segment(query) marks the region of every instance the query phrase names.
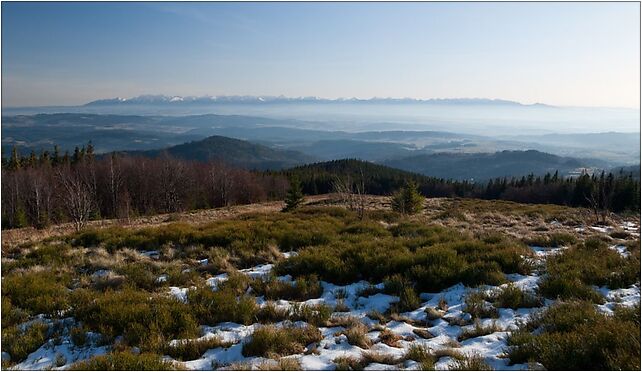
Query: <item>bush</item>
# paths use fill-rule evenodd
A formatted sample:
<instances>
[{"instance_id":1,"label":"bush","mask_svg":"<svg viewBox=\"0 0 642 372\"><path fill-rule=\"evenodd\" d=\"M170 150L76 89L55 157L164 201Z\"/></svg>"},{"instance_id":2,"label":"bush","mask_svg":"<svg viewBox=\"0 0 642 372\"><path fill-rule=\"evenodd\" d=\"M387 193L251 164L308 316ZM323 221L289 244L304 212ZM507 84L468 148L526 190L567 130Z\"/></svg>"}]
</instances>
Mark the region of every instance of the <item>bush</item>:
<instances>
[{"instance_id":1,"label":"bush","mask_svg":"<svg viewBox=\"0 0 642 372\"><path fill-rule=\"evenodd\" d=\"M2 296L1 317L2 325L3 329L23 322L27 320L29 316L25 311L21 309L14 306L9 298L4 295Z\"/></svg>"},{"instance_id":2,"label":"bush","mask_svg":"<svg viewBox=\"0 0 642 372\"><path fill-rule=\"evenodd\" d=\"M278 300L305 301L309 299L318 298L322 295L323 289L316 275L309 275L311 276L297 278L294 284L288 282L282 281L271 275L267 280L258 279L253 281L251 285L256 294L264 297L269 300Z\"/></svg>"},{"instance_id":3,"label":"bush","mask_svg":"<svg viewBox=\"0 0 642 372\"><path fill-rule=\"evenodd\" d=\"M499 315L498 311L496 308L486 301L486 296L483 292L479 291L471 291L466 295L465 300L465 304L464 311L470 314L474 318L497 318Z\"/></svg>"},{"instance_id":4,"label":"bush","mask_svg":"<svg viewBox=\"0 0 642 372\"><path fill-rule=\"evenodd\" d=\"M448 369L452 371L492 371L493 369L485 360L482 356L478 355L474 355L470 356L466 356L460 359L457 359L448 366Z\"/></svg>"},{"instance_id":5,"label":"bush","mask_svg":"<svg viewBox=\"0 0 642 372\"><path fill-rule=\"evenodd\" d=\"M70 370L113 370L117 371L132 370L175 370L176 368L172 362L164 361L160 355L145 353L137 355L130 352L116 352L100 356L95 356L87 360L75 363L71 366Z\"/></svg>"},{"instance_id":6,"label":"bush","mask_svg":"<svg viewBox=\"0 0 642 372\"><path fill-rule=\"evenodd\" d=\"M370 339L367 334L368 330L367 326L360 322L356 321L351 324L348 328L343 331L343 333L347 338L349 344L360 347L360 348L367 349L372 345L372 341Z\"/></svg>"},{"instance_id":7,"label":"bush","mask_svg":"<svg viewBox=\"0 0 642 372\"><path fill-rule=\"evenodd\" d=\"M213 338L179 340L174 342L167 346L165 348L163 352L172 357L184 361L199 359L207 350L222 347L228 347L233 344L228 342L223 342L220 338L212 337Z\"/></svg>"},{"instance_id":8,"label":"bush","mask_svg":"<svg viewBox=\"0 0 642 372\"><path fill-rule=\"evenodd\" d=\"M22 331L17 327L3 328L2 331L2 351L9 353L12 362L21 362L30 354L35 351L43 345L47 339L47 334L49 329L48 325L41 322L37 322L30 325L26 330Z\"/></svg>"},{"instance_id":9,"label":"bush","mask_svg":"<svg viewBox=\"0 0 642 372\"><path fill-rule=\"evenodd\" d=\"M263 326L254 331L250 340L243 345L242 354L247 357L250 356L260 356L273 359L284 356L303 353L305 347L311 343L320 341L323 338L321 333L317 328L312 326L300 327L287 327Z\"/></svg>"},{"instance_id":10,"label":"bush","mask_svg":"<svg viewBox=\"0 0 642 372\"><path fill-rule=\"evenodd\" d=\"M44 271L39 272L32 272L21 274L14 274L5 276L2 280L2 292L3 298L7 298L12 304L30 312L32 315L41 314L45 314L51 316L55 316L59 311L67 309L69 305L68 296L68 290L63 283L65 282L64 278L60 278L55 275Z\"/></svg>"},{"instance_id":11,"label":"bush","mask_svg":"<svg viewBox=\"0 0 642 372\"><path fill-rule=\"evenodd\" d=\"M324 304L312 305L306 305L296 304L292 306L292 307L289 319L293 321L299 321L301 320L313 325L318 326L324 326L330 318L332 314L332 308Z\"/></svg>"},{"instance_id":12,"label":"bush","mask_svg":"<svg viewBox=\"0 0 642 372\"><path fill-rule=\"evenodd\" d=\"M336 370L341 371L353 371L362 370L365 368L364 359L352 356L339 356L334 359L333 362L336 366Z\"/></svg>"},{"instance_id":13,"label":"bush","mask_svg":"<svg viewBox=\"0 0 642 372\"><path fill-rule=\"evenodd\" d=\"M574 244L578 241L575 236L571 234L562 232L558 232L545 235L538 235L529 239L525 239L525 243L531 246L548 247L561 247L570 245Z\"/></svg>"},{"instance_id":14,"label":"bush","mask_svg":"<svg viewBox=\"0 0 642 372\"><path fill-rule=\"evenodd\" d=\"M258 309L254 298L246 295L237 298L235 291L224 287L217 291L213 291L208 287L204 286L189 290L187 294L188 302L199 324L208 324L213 325L222 322L229 321L249 325L255 322Z\"/></svg>"},{"instance_id":15,"label":"bush","mask_svg":"<svg viewBox=\"0 0 642 372\"><path fill-rule=\"evenodd\" d=\"M418 362L420 365L420 370L434 370L434 364L437 359L433 354L429 352L427 348L421 345L413 344L408 350L404 358Z\"/></svg>"},{"instance_id":16,"label":"bush","mask_svg":"<svg viewBox=\"0 0 642 372\"><path fill-rule=\"evenodd\" d=\"M567 304L556 305L549 308L518 331L512 333L508 340L509 348L507 353L511 363L524 363L530 361L540 362L546 369L557 370L585 370L589 369L616 370L640 370L640 333L639 312L635 317L637 321L631 321L629 315L610 316L599 313L591 303L583 302L575 302ZM542 331L535 335L528 331L541 327Z\"/></svg>"},{"instance_id":17,"label":"bush","mask_svg":"<svg viewBox=\"0 0 642 372\"><path fill-rule=\"evenodd\" d=\"M73 314L76 319L89 328L111 338L122 335L128 344L134 346L139 346L144 350L158 351L167 339L194 337L198 332L198 325L188 305L174 299L163 296L153 296L146 292L128 288L116 292L110 291L102 293L86 290L75 290L73 298L74 307Z\"/></svg>"},{"instance_id":18,"label":"bush","mask_svg":"<svg viewBox=\"0 0 642 372\"><path fill-rule=\"evenodd\" d=\"M539 307L543 305L543 299L522 290L511 282L510 284L502 288L497 292L491 295L491 299L494 303L494 306L498 308L511 308L511 309Z\"/></svg>"},{"instance_id":19,"label":"bush","mask_svg":"<svg viewBox=\"0 0 642 372\"><path fill-rule=\"evenodd\" d=\"M543 280L540 286L541 293L550 298L570 299L574 298L593 301L599 303L603 303L603 297L589 286L607 286L612 289L627 287L639 281L640 271L640 259L639 250L633 252L627 257L623 257L616 251L608 248L604 242L597 238L589 238L584 243L578 244L566 250L561 254L550 257L547 261L547 270L548 274Z\"/></svg>"}]
</instances>

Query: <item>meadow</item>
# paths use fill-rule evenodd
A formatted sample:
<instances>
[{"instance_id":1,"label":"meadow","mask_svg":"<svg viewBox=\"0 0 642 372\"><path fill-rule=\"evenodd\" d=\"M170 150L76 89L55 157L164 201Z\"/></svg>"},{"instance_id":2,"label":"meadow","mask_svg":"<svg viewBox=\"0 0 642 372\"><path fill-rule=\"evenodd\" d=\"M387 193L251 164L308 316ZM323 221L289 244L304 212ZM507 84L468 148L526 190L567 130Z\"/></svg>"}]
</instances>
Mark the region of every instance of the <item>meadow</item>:
<instances>
[{"instance_id":1,"label":"meadow","mask_svg":"<svg viewBox=\"0 0 642 372\"><path fill-rule=\"evenodd\" d=\"M546 368L551 369L640 369L640 259L639 220L613 219L612 226L591 226L584 210L561 207L460 199L427 200L426 210L417 216L406 216L381 208L369 208L363 217L348 209L329 205L306 206L293 212L248 213L204 223L192 223L184 216L156 227L90 227L78 232L2 247L2 367L18 369L344 369L508 369ZM512 232L507 217L523 229Z\"/></svg>"}]
</instances>

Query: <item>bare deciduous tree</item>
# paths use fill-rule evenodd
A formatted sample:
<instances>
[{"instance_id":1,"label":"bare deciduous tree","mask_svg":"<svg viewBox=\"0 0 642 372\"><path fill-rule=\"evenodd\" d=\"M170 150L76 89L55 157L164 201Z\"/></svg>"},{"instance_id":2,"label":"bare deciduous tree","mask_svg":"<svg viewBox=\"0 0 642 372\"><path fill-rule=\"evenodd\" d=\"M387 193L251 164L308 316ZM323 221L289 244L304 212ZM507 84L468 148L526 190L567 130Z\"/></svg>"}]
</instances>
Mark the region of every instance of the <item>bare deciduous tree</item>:
<instances>
[{"instance_id":1,"label":"bare deciduous tree","mask_svg":"<svg viewBox=\"0 0 642 372\"><path fill-rule=\"evenodd\" d=\"M90 217L94 207L94 190L92 190L92 182L85 177L84 178L79 165L73 168L67 167L57 169L57 175L58 181L61 187L61 195L68 214L74 224L77 231L80 231L86 224Z\"/></svg>"},{"instance_id":2,"label":"bare deciduous tree","mask_svg":"<svg viewBox=\"0 0 642 372\"><path fill-rule=\"evenodd\" d=\"M361 169L359 180L353 183L350 177L342 178L335 176L333 183L333 189L335 193L337 193L341 201L346 204L349 209L357 212L358 218L363 220L365 208L365 182L363 172Z\"/></svg>"}]
</instances>

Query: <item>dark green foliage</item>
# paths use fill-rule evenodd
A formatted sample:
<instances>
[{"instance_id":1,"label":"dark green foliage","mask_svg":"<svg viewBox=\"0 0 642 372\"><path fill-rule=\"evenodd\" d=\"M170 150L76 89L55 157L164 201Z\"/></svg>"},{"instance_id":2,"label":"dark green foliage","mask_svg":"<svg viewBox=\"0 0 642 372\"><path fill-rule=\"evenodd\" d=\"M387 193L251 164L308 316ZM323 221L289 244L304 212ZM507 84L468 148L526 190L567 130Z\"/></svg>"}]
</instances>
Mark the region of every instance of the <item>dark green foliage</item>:
<instances>
[{"instance_id":1,"label":"dark green foliage","mask_svg":"<svg viewBox=\"0 0 642 372\"><path fill-rule=\"evenodd\" d=\"M8 296L3 295L2 297L1 314L2 318L1 319L3 329L9 327L16 325L28 319L29 315L27 312L13 305L10 300Z\"/></svg>"},{"instance_id":2,"label":"dark green foliage","mask_svg":"<svg viewBox=\"0 0 642 372\"><path fill-rule=\"evenodd\" d=\"M74 305L73 314L75 318L89 328L111 338L122 335L128 344L134 346L139 346L144 350L157 351L167 341L177 338L194 337L197 333L197 323L189 306L167 296L155 296L143 291L138 291L131 288L125 288L118 291L107 291L103 293L87 290L76 290L73 294L72 302Z\"/></svg>"},{"instance_id":3,"label":"dark green foliage","mask_svg":"<svg viewBox=\"0 0 642 372\"><path fill-rule=\"evenodd\" d=\"M543 299L535 295L522 290L518 287L511 283L501 289L497 292L492 294L489 300L493 301L495 307L502 308L511 308L511 309L539 307L543 305Z\"/></svg>"},{"instance_id":4,"label":"dark green foliage","mask_svg":"<svg viewBox=\"0 0 642 372\"><path fill-rule=\"evenodd\" d=\"M404 214L417 214L423 207L424 197L420 194L416 184L412 181L408 181L401 190L398 191L393 195L391 204L394 211Z\"/></svg>"},{"instance_id":5,"label":"dark green foliage","mask_svg":"<svg viewBox=\"0 0 642 372\"><path fill-rule=\"evenodd\" d=\"M399 301L393 305L394 311L399 312L404 312L417 309L422 304L414 289L414 287L410 281L398 274L396 274L389 277L384 280L384 290L385 292L399 297Z\"/></svg>"},{"instance_id":6,"label":"dark green foliage","mask_svg":"<svg viewBox=\"0 0 642 372\"><path fill-rule=\"evenodd\" d=\"M165 347L163 353L179 360L186 361L198 359L208 350L220 347L228 347L232 344L223 342L218 338L214 337L212 338L189 340L179 340Z\"/></svg>"},{"instance_id":7,"label":"dark green foliage","mask_svg":"<svg viewBox=\"0 0 642 372\"><path fill-rule=\"evenodd\" d=\"M321 279L338 284L346 284L361 280L379 282L389 276L399 273L407 273L407 279L413 282L416 290L434 292L461 282L468 285L485 284L500 284L505 280L503 273L527 273L529 269L523 262L522 255L529 255L527 247L508 241L489 243L465 237L452 230L441 227L412 224L400 224L390 229L392 237L383 236L375 241L359 239L351 240L346 238L310 249L303 249L296 255L276 264L275 270L278 275L289 274L295 276L315 274Z\"/></svg>"},{"instance_id":8,"label":"dark green foliage","mask_svg":"<svg viewBox=\"0 0 642 372\"><path fill-rule=\"evenodd\" d=\"M512 333L508 340L509 347L508 354L511 363L522 363L533 361L541 362L547 370L640 370L640 320L639 306L636 311L616 312L615 316L610 316L599 313L591 303L577 302L552 306L518 331ZM544 331L535 335L528 331L539 327Z\"/></svg>"},{"instance_id":9,"label":"dark green foliage","mask_svg":"<svg viewBox=\"0 0 642 372\"><path fill-rule=\"evenodd\" d=\"M43 314L54 316L61 310L65 310L68 306L68 290L65 286L66 281L63 275L61 278L54 274L46 272L30 272L22 274L21 273L8 275L2 279L2 297L10 300L11 304L27 311L32 315Z\"/></svg>"},{"instance_id":10,"label":"dark green foliage","mask_svg":"<svg viewBox=\"0 0 642 372\"><path fill-rule=\"evenodd\" d=\"M303 194L300 183L297 178L290 178L290 186L286 195L285 202L285 206L283 210L285 212L293 211L298 208L303 201Z\"/></svg>"},{"instance_id":11,"label":"dark green foliage","mask_svg":"<svg viewBox=\"0 0 642 372\"><path fill-rule=\"evenodd\" d=\"M540 284L540 293L549 298L569 299L573 298L589 300L599 303L603 302L601 295L591 288L590 285L607 286L612 289L627 287L639 280L640 272L640 259L639 250L633 250L628 257L623 257L616 251L608 248L604 242L596 238L591 238L566 250L561 254L550 257L547 261L547 275Z\"/></svg>"},{"instance_id":12,"label":"dark green foliage","mask_svg":"<svg viewBox=\"0 0 642 372\"><path fill-rule=\"evenodd\" d=\"M313 342L318 342L323 338L321 333L317 328L312 326L303 327L286 327L264 326L254 331L250 340L244 344L242 352L244 356L261 356L269 358L277 358L283 356L302 353L307 345Z\"/></svg>"},{"instance_id":13,"label":"dark green foliage","mask_svg":"<svg viewBox=\"0 0 642 372\"><path fill-rule=\"evenodd\" d=\"M258 279L253 281L251 285L255 293L259 296L264 296L269 300L276 300L281 299L288 300L303 301L314 298L319 298L324 291L318 279L314 274L308 277L299 277L293 284L282 281L273 276L268 277L266 280Z\"/></svg>"},{"instance_id":14,"label":"dark green foliage","mask_svg":"<svg viewBox=\"0 0 642 372\"><path fill-rule=\"evenodd\" d=\"M31 353L35 351L43 345L47 338L47 334L49 329L48 325L41 322L37 322L30 325L26 330L22 331L17 327L4 328L5 326L3 323L2 336L2 350L9 353L12 362L19 362L23 360ZM5 311L3 307L3 312Z\"/></svg>"},{"instance_id":15,"label":"dark green foliage","mask_svg":"<svg viewBox=\"0 0 642 372\"><path fill-rule=\"evenodd\" d=\"M248 325L255 321L258 309L254 298L249 296L239 296L232 290L227 290L223 288L217 291L213 291L208 287L200 287L188 291L188 301L193 312L199 324L207 324L212 325L226 321L230 321Z\"/></svg>"},{"instance_id":16,"label":"dark green foliage","mask_svg":"<svg viewBox=\"0 0 642 372\"><path fill-rule=\"evenodd\" d=\"M525 243L531 246L550 247L558 247L567 246L576 243L577 239L572 234L557 232L559 233L554 233L545 235L541 235L534 237L525 240Z\"/></svg>"},{"instance_id":17,"label":"dark green foliage","mask_svg":"<svg viewBox=\"0 0 642 372\"><path fill-rule=\"evenodd\" d=\"M479 291L471 291L466 295L465 302L465 306L463 310L468 313L474 318L498 318L499 316L498 310L491 304L486 301L486 297L484 293Z\"/></svg>"},{"instance_id":18,"label":"dark green foliage","mask_svg":"<svg viewBox=\"0 0 642 372\"><path fill-rule=\"evenodd\" d=\"M176 369L173 363L164 361L160 355L147 353L137 355L130 352L114 352L106 355L99 356L95 356L87 360L76 363L71 366L71 370L76 370L80 371L85 370L123 371L128 370L148 370L152 371L169 370L174 370Z\"/></svg>"}]
</instances>

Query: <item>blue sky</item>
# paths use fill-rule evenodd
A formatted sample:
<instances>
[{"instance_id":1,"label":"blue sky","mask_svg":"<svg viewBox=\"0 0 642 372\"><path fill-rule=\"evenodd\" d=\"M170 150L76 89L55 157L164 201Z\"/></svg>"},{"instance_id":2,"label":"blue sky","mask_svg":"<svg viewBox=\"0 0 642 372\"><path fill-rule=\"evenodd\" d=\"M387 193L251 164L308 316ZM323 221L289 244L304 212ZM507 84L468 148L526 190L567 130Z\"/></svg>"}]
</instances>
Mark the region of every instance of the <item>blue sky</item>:
<instances>
[{"instance_id":1,"label":"blue sky","mask_svg":"<svg viewBox=\"0 0 642 372\"><path fill-rule=\"evenodd\" d=\"M527 103L540 102L557 105L625 107L639 107L639 13L639 3L92 3L2 3L2 106L71 105L108 97L128 97L144 94L188 95L269 95L339 97L404 97L427 98L476 97L509 99Z\"/></svg>"}]
</instances>

